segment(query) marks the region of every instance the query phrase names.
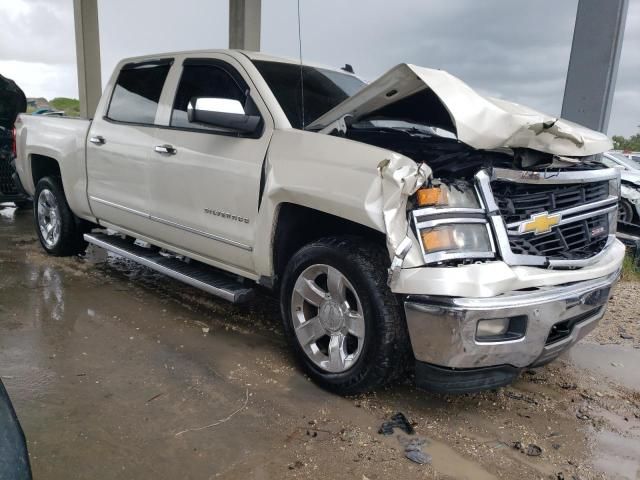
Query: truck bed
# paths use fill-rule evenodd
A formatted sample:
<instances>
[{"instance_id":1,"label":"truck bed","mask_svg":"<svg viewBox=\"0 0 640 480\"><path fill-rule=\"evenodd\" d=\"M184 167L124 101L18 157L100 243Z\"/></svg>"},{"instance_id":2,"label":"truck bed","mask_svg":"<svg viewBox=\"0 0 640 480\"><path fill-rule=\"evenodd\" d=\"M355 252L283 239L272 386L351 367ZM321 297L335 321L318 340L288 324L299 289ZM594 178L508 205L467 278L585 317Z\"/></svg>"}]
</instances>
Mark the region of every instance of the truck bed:
<instances>
[{"instance_id":1,"label":"truck bed","mask_svg":"<svg viewBox=\"0 0 640 480\"><path fill-rule=\"evenodd\" d=\"M75 212L88 213L89 211L86 195L86 137L91 124L91 120L82 118L45 116L21 114L16 121L17 143L17 155L16 168L22 181L24 189L32 196L35 191L35 186L33 181L32 168L34 157L39 156L55 159L59 162L62 181L69 205Z\"/></svg>"}]
</instances>

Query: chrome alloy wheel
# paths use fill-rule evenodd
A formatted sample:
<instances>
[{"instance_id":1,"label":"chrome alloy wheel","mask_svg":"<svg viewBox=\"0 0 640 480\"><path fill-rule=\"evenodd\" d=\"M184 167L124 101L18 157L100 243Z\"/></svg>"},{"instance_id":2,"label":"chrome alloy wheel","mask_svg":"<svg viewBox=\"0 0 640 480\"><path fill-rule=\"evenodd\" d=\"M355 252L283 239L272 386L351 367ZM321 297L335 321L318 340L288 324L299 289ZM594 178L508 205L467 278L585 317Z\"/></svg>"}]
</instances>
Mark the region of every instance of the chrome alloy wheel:
<instances>
[{"instance_id":1,"label":"chrome alloy wheel","mask_svg":"<svg viewBox=\"0 0 640 480\"><path fill-rule=\"evenodd\" d=\"M305 269L297 279L292 293L291 306L291 314L297 339L304 352L315 365L329 373L341 373L347 371L357 360L362 353L365 336L365 322L361 303L353 286L341 272L332 266L321 264L315 264Z\"/></svg>"},{"instance_id":2,"label":"chrome alloy wheel","mask_svg":"<svg viewBox=\"0 0 640 480\"><path fill-rule=\"evenodd\" d=\"M37 219L39 228L43 239L47 247L52 248L57 244L60 238L61 220L59 207L55 197L51 191L47 189L43 189L38 196L37 207Z\"/></svg>"}]
</instances>

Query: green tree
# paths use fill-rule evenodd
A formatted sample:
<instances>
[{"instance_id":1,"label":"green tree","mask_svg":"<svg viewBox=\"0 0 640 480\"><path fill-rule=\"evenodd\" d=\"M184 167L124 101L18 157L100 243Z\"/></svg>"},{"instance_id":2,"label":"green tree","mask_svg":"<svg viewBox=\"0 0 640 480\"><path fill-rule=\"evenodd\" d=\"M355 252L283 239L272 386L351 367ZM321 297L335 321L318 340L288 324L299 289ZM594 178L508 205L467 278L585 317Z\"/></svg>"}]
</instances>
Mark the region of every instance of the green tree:
<instances>
[{"instance_id":1,"label":"green tree","mask_svg":"<svg viewBox=\"0 0 640 480\"><path fill-rule=\"evenodd\" d=\"M640 132L627 138L623 136L618 135L614 135L612 138L614 145L614 149L621 150L640 151Z\"/></svg>"},{"instance_id":2,"label":"green tree","mask_svg":"<svg viewBox=\"0 0 640 480\"><path fill-rule=\"evenodd\" d=\"M80 107L79 100L63 97L57 97L49 101L49 103L54 109L64 111L67 116L80 116Z\"/></svg>"}]
</instances>

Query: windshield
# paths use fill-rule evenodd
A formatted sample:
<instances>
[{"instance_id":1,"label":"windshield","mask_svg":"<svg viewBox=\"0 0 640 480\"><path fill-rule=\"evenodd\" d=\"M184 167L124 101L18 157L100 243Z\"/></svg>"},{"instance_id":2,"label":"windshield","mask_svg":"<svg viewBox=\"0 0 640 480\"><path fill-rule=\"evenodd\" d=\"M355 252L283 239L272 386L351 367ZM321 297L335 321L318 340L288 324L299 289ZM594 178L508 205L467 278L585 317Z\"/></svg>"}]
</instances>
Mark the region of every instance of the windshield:
<instances>
[{"instance_id":1,"label":"windshield","mask_svg":"<svg viewBox=\"0 0 640 480\"><path fill-rule=\"evenodd\" d=\"M267 61L253 61L279 103L292 126L299 129L315 120L361 89L366 84L353 75L315 67L302 66L302 73L300 65L287 63ZM304 94L304 120L301 98L301 76L303 80Z\"/></svg>"}]
</instances>

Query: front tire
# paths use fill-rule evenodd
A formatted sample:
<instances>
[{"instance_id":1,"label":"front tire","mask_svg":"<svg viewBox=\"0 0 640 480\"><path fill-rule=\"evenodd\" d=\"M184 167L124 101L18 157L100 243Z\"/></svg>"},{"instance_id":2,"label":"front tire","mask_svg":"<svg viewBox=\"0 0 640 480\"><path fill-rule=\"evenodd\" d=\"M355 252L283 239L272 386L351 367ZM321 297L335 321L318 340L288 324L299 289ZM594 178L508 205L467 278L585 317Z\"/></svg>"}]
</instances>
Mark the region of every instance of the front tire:
<instances>
[{"instance_id":1,"label":"front tire","mask_svg":"<svg viewBox=\"0 0 640 480\"><path fill-rule=\"evenodd\" d=\"M64 193L60 179L55 177L44 177L37 182L34 198L34 215L36 230L41 244L47 253L54 256L69 256L83 253L86 249L86 243L83 238L84 228L84 222L78 218L71 212Z\"/></svg>"},{"instance_id":2,"label":"front tire","mask_svg":"<svg viewBox=\"0 0 640 480\"><path fill-rule=\"evenodd\" d=\"M285 332L305 372L320 386L340 394L347 395L370 391L385 385L405 373L410 350L406 325L400 304L386 283L388 256L383 248L356 237L340 237L319 240L304 247L295 254L288 264L283 277L280 300Z\"/></svg>"}]
</instances>

